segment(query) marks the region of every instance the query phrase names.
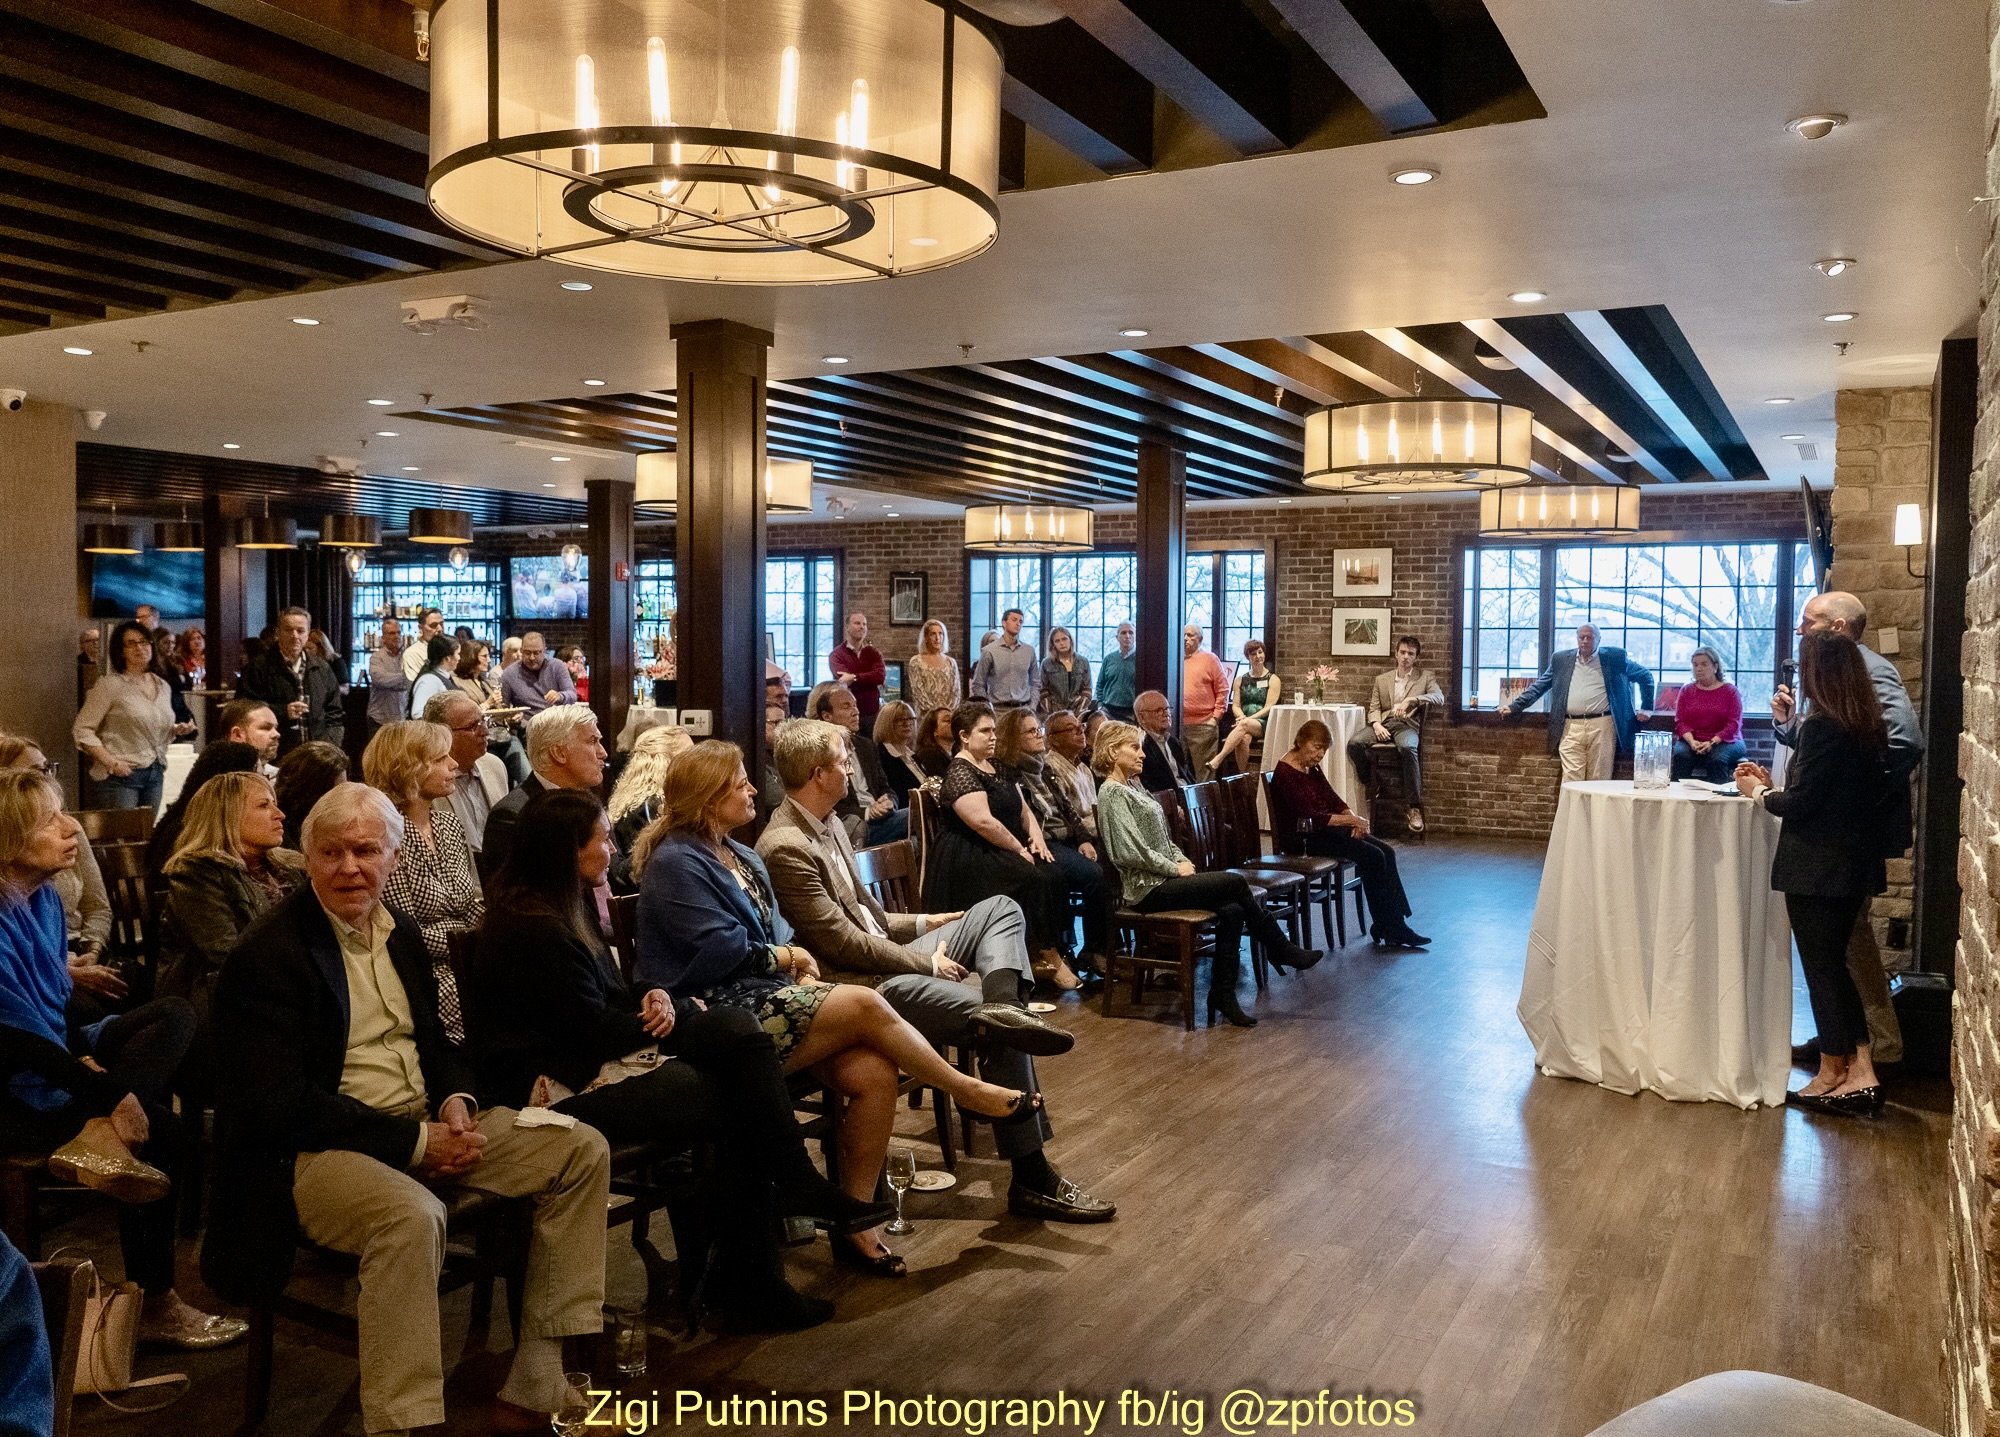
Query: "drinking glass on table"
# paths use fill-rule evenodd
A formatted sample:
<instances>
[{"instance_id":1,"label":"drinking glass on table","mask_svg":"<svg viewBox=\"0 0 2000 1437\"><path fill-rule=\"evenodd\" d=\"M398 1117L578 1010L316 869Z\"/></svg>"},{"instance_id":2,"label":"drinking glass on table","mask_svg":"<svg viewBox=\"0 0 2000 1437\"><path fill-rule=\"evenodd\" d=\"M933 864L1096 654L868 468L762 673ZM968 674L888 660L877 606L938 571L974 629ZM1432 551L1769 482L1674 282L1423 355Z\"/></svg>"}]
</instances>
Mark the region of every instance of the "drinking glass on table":
<instances>
[{"instance_id":1,"label":"drinking glass on table","mask_svg":"<svg viewBox=\"0 0 2000 1437\"><path fill-rule=\"evenodd\" d=\"M899 1145L891 1149L887 1157L886 1180L894 1196L895 1218L883 1229L887 1234L902 1235L914 1231L916 1226L904 1220L902 1208L904 1194L913 1184L916 1171L914 1152L908 1147Z\"/></svg>"}]
</instances>

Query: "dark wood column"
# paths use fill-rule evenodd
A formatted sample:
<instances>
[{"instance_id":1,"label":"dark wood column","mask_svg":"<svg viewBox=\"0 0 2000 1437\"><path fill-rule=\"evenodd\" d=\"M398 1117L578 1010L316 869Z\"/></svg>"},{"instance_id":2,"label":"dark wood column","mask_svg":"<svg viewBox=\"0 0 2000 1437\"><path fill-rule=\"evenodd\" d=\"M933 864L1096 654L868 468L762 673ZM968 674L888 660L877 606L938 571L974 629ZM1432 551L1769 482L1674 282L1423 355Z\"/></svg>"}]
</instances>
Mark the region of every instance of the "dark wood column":
<instances>
[{"instance_id":1,"label":"dark wood column","mask_svg":"<svg viewBox=\"0 0 2000 1437\"><path fill-rule=\"evenodd\" d=\"M679 700L683 710L709 710L712 735L743 746L753 780L761 774L766 544L764 527L765 385L771 334L733 321L707 320L674 325L670 332L677 348L678 485L676 527Z\"/></svg>"},{"instance_id":2,"label":"dark wood column","mask_svg":"<svg viewBox=\"0 0 2000 1437\"><path fill-rule=\"evenodd\" d=\"M1138 692L1157 688L1168 696L1170 711L1179 716L1183 658L1182 631L1185 622L1186 494L1185 454L1162 440L1144 439L1139 445L1137 463L1137 548L1138 566L1136 672Z\"/></svg>"},{"instance_id":3,"label":"dark wood column","mask_svg":"<svg viewBox=\"0 0 2000 1437\"><path fill-rule=\"evenodd\" d=\"M207 492L202 503L208 683L213 689L233 689L242 660L245 639L256 636L267 623L267 566L263 552L238 548L233 541L234 521L247 513L247 502L239 498Z\"/></svg>"},{"instance_id":4,"label":"dark wood column","mask_svg":"<svg viewBox=\"0 0 2000 1437\"><path fill-rule=\"evenodd\" d=\"M633 484L621 480L593 479L586 481L588 516L587 552L589 613L587 651L591 672L591 703L608 748L624 727L633 692L633 616L632 593L634 554Z\"/></svg>"}]
</instances>

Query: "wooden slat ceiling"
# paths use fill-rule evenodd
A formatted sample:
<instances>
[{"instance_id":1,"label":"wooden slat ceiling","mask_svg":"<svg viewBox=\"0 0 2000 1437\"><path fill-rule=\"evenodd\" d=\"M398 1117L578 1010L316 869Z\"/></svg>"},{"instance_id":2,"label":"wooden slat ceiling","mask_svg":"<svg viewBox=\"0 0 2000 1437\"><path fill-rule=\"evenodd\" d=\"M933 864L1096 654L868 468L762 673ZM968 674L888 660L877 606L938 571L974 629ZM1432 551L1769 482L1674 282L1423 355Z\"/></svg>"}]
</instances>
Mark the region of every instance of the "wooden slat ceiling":
<instances>
[{"instance_id":1,"label":"wooden slat ceiling","mask_svg":"<svg viewBox=\"0 0 2000 1437\"><path fill-rule=\"evenodd\" d=\"M1190 498L1221 500L1302 494L1303 415L1319 405L1389 395L1499 397L1536 414L1535 463L1546 477L1655 484L1762 478L1747 442L1666 309L1657 306L1573 315L1550 315L873 374L835 375L772 383L767 406L768 444L774 456L814 461L817 480L952 502L1044 497L1088 504L1131 502L1140 437L1163 436L1185 448ZM675 447L675 400L668 391L429 411L401 416L524 438L638 452Z\"/></svg>"},{"instance_id":2,"label":"wooden slat ceiling","mask_svg":"<svg viewBox=\"0 0 2000 1437\"><path fill-rule=\"evenodd\" d=\"M0 333L495 260L498 253L451 230L425 204L429 71L417 58L408 0L0 0ZM997 25L1007 53L1003 177L1007 188L1071 182L1082 176L1182 168L1279 151L1366 143L1421 129L1452 128L1538 117L1544 112L1480 0L1057 0L1063 18L1035 27Z\"/></svg>"}]
</instances>

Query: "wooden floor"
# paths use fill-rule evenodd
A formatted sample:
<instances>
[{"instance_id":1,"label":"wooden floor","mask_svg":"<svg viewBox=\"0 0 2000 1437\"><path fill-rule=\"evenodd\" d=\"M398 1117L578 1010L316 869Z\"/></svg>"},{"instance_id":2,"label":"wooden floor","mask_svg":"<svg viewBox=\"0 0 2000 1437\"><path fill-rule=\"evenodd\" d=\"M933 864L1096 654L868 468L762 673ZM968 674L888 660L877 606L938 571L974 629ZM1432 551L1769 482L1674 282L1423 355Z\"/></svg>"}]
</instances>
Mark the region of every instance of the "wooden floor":
<instances>
[{"instance_id":1,"label":"wooden floor","mask_svg":"<svg viewBox=\"0 0 2000 1437\"><path fill-rule=\"evenodd\" d=\"M1634 1403L1709 1371L1754 1367L1830 1386L1935 1430L1943 1425L1945 1095L1940 1083L1915 1088L1873 1124L1635 1098L1536 1075L1514 1011L1540 846L1436 841L1402 850L1418 926L1437 940L1430 954L1379 954L1360 942L1303 977L1281 978L1253 1005L1260 1027L1183 1033L1177 1017L1108 1019L1069 1000L1059 1018L1080 1035L1075 1053L1043 1064L1059 1167L1122 1208L1109 1227L1024 1224L1004 1213L1005 1169L985 1140L952 1194L911 1196L910 1278L898 1283L835 1273L820 1246L788 1259L799 1285L839 1300L836 1321L809 1333L766 1339L679 1336L663 1317L637 1395L659 1391L669 1432L675 1388L726 1398L821 1397L831 1408L825 1427L754 1422L748 1431L963 1431L962 1427L841 1418L841 1392L1110 1399L1098 1431L1139 1430L1117 1419L1120 1390L1205 1400L1206 1431L1220 1432L1218 1402L1233 1390L1411 1399L1420 1431L1457 1437L1577 1437ZM351 1361L282 1330L272 1434L359 1432ZM235 1421L241 1352L171 1364L198 1377L194 1393L168 1415L117 1421L123 1433L224 1432ZM462 1361L452 1378L453 1433L475 1433L506 1356L487 1352ZM929 1115L903 1112L900 1129L930 1166ZM463 1300L451 1308L450 1352L463 1337ZM76 1411L88 1429L109 1418L83 1398Z\"/></svg>"}]
</instances>

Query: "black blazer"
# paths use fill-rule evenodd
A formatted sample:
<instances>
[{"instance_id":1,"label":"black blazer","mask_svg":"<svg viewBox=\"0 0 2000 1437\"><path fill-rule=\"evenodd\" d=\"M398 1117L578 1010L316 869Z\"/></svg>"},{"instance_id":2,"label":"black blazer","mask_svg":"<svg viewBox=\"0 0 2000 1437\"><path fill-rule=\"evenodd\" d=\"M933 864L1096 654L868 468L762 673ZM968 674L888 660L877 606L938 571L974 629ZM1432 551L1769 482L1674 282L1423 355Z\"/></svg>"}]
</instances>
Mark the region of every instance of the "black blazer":
<instances>
[{"instance_id":1,"label":"black blazer","mask_svg":"<svg viewBox=\"0 0 2000 1437\"><path fill-rule=\"evenodd\" d=\"M899 789L891 783L884 768L881 752L872 739L865 734L849 735L863 781L874 798L890 797L895 808L905 808L907 790Z\"/></svg>"},{"instance_id":2,"label":"black blazer","mask_svg":"<svg viewBox=\"0 0 2000 1437\"><path fill-rule=\"evenodd\" d=\"M293 1162L299 1153L339 1149L360 1152L400 1172L408 1168L419 1137L419 1121L381 1113L340 1092L350 1014L345 964L330 921L310 886L267 911L246 931L224 966L214 992L211 1020L222 1071L211 1214L202 1258L204 1278L225 1299L243 1305L276 1296L290 1276L298 1219L292 1198ZM410 1004L426 1094L433 1110L454 1093L476 1093L475 1077L464 1057L446 1040L437 1016L435 980L419 927L405 915L396 914L389 952Z\"/></svg>"},{"instance_id":3,"label":"black blazer","mask_svg":"<svg viewBox=\"0 0 2000 1437\"><path fill-rule=\"evenodd\" d=\"M482 879L499 871L509 853L522 811L532 796L552 788L532 772L525 781L513 789L490 809L482 839L482 846L477 856Z\"/></svg>"},{"instance_id":4,"label":"black blazer","mask_svg":"<svg viewBox=\"0 0 2000 1437\"><path fill-rule=\"evenodd\" d=\"M1785 789L1771 791L1765 798L1766 809L1783 820L1772 872L1772 888L1786 893L1823 897L1848 897L1882 892L1886 886L1882 833L1885 791L1889 782L1884 755L1870 752L1826 716L1809 714L1798 732L1796 751L1787 770Z\"/></svg>"},{"instance_id":5,"label":"black blazer","mask_svg":"<svg viewBox=\"0 0 2000 1437\"><path fill-rule=\"evenodd\" d=\"M1142 732L1144 763L1141 774L1142 785L1149 791L1161 792L1193 784L1196 780L1190 755L1183 742L1172 734L1162 737Z\"/></svg>"},{"instance_id":6,"label":"black blazer","mask_svg":"<svg viewBox=\"0 0 2000 1437\"><path fill-rule=\"evenodd\" d=\"M271 706L280 725L280 753L287 753L307 740L343 743L344 720L339 691L340 679L326 662L309 653L304 660L302 685L274 642L264 648L242 671L236 689L236 698L261 700ZM304 720L291 719L286 712L289 703L304 698L310 707Z\"/></svg>"}]
</instances>

